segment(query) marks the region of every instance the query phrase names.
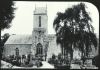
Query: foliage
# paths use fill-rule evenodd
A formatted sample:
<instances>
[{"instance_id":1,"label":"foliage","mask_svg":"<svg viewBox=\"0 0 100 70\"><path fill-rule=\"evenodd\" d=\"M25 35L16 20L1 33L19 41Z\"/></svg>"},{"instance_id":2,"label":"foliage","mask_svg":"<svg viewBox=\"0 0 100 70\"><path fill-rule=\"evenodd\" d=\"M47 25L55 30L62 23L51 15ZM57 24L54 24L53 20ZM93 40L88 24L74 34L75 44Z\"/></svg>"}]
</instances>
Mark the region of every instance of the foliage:
<instances>
[{"instance_id":1,"label":"foliage","mask_svg":"<svg viewBox=\"0 0 100 70\"><path fill-rule=\"evenodd\" d=\"M6 28L9 28L10 26L10 24L12 20L14 17L14 12L15 8L12 6L14 6L14 2L12 1L2 1L4 0L0 1L0 30L2 30Z\"/></svg>"},{"instance_id":2,"label":"foliage","mask_svg":"<svg viewBox=\"0 0 100 70\"><path fill-rule=\"evenodd\" d=\"M2 0L1 2L0 0L0 31L6 29L4 28L9 28L10 26L10 24L12 20L14 17L14 12L15 8L12 6L14 6L14 2L10 1L6 1ZM1 41L1 38L0 40L0 55L2 56L3 47L1 46L3 45ZM1 31L0 33L1 35Z\"/></svg>"},{"instance_id":3,"label":"foliage","mask_svg":"<svg viewBox=\"0 0 100 70\"><path fill-rule=\"evenodd\" d=\"M6 42L10 35L8 34L10 33L6 33L2 36L2 40L3 44Z\"/></svg>"},{"instance_id":4,"label":"foliage","mask_svg":"<svg viewBox=\"0 0 100 70\"><path fill-rule=\"evenodd\" d=\"M41 67L43 65L41 61L37 61L36 64L37 67Z\"/></svg>"},{"instance_id":5,"label":"foliage","mask_svg":"<svg viewBox=\"0 0 100 70\"><path fill-rule=\"evenodd\" d=\"M59 60L62 59L62 54L60 54L62 53L58 54L58 58Z\"/></svg>"},{"instance_id":6,"label":"foliage","mask_svg":"<svg viewBox=\"0 0 100 70\"><path fill-rule=\"evenodd\" d=\"M100 61L100 56L98 55L96 56L92 59L93 63L91 64L95 65L95 66L100 68L100 64L99 59Z\"/></svg>"},{"instance_id":7,"label":"foliage","mask_svg":"<svg viewBox=\"0 0 100 70\"><path fill-rule=\"evenodd\" d=\"M55 66L56 66L59 65L57 66L61 65L61 66L65 64L66 65L68 65L70 61L68 59L62 58L62 54L61 53L57 56L53 55L55 54L51 55L55 57L53 58L54 57L49 58L48 63L53 64Z\"/></svg>"},{"instance_id":8,"label":"foliage","mask_svg":"<svg viewBox=\"0 0 100 70\"><path fill-rule=\"evenodd\" d=\"M11 55L3 58L1 59L7 62L12 64L13 65L20 66L22 64L18 61L21 59L15 59L18 58L13 56L15 55Z\"/></svg>"},{"instance_id":9,"label":"foliage","mask_svg":"<svg viewBox=\"0 0 100 70\"><path fill-rule=\"evenodd\" d=\"M56 57L54 53L52 56L52 59L55 59Z\"/></svg>"},{"instance_id":10,"label":"foliage","mask_svg":"<svg viewBox=\"0 0 100 70\"><path fill-rule=\"evenodd\" d=\"M64 13L59 12L58 11L57 16L54 21L53 25L55 29L57 38L57 44L61 44L62 49L64 47L66 51L67 49L67 54L69 51L72 56L71 57L73 56L71 52L72 52L72 49L77 48L81 51L82 51L82 52L84 56L87 55L88 57L88 51L89 53L91 49L91 45L94 45L94 47L97 47L97 39L95 34L94 33L94 29L91 23L92 21L92 20L89 15L86 9L86 7L84 3L79 3L81 4L75 5L71 8L66 9Z\"/></svg>"},{"instance_id":11,"label":"foliage","mask_svg":"<svg viewBox=\"0 0 100 70\"><path fill-rule=\"evenodd\" d=\"M53 53L51 58L49 58L48 63L52 64L56 64L56 58L55 53L54 55Z\"/></svg>"},{"instance_id":12,"label":"foliage","mask_svg":"<svg viewBox=\"0 0 100 70\"><path fill-rule=\"evenodd\" d=\"M34 64L30 63L26 66L29 67L33 67L33 65Z\"/></svg>"},{"instance_id":13,"label":"foliage","mask_svg":"<svg viewBox=\"0 0 100 70\"><path fill-rule=\"evenodd\" d=\"M5 42L6 42L10 35L8 34L10 33L6 33L1 37L1 41L0 52L3 53L4 47Z\"/></svg>"}]
</instances>

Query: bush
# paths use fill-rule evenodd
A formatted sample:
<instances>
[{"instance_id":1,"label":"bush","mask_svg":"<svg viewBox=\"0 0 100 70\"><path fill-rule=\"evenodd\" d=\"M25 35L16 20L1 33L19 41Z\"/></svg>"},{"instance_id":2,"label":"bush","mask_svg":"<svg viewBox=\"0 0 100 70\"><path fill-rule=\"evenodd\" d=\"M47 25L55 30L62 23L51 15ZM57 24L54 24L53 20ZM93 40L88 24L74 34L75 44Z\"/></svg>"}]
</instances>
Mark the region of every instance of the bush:
<instances>
[{"instance_id":1,"label":"bush","mask_svg":"<svg viewBox=\"0 0 100 70\"><path fill-rule=\"evenodd\" d=\"M92 64L100 68L100 64L99 59L100 61L100 56L98 55L96 56L91 60L93 60Z\"/></svg>"},{"instance_id":2,"label":"bush","mask_svg":"<svg viewBox=\"0 0 100 70\"><path fill-rule=\"evenodd\" d=\"M41 61L37 61L36 64L37 67L41 67L43 65Z\"/></svg>"},{"instance_id":3,"label":"bush","mask_svg":"<svg viewBox=\"0 0 100 70\"><path fill-rule=\"evenodd\" d=\"M51 65L51 60L53 59L49 58L48 60L48 64L49 62Z\"/></svg>"},{"instance_id":4,"label":"bush","mask_svg":"<svg viewBox=\"0 0 100 70\"><path fill-rule=\"evenodd\" d=\"M56 59L49 58L48 63L53 64L53 65L58 64L58 60Z\"/></svg>"},{"instance_id":5,"label":"bush","mask_svg":"<svg viewBox=\"0 0 100 70\"><path fill-rule=\"evenodd\" d=\"M25 62L25 65L28 65L29 63L29 61L27 59Z\"/></svg>"},{"instance_id":6,"label":"bush","mask_svg":"<svg viewBox=\"0 0 100 70\"><path fill-rule=\"evenodd\" d=\"M66 65L55 65L55 68L58 69L70 69L70 66Z\"/></svg>"},{"instance_id":7,"label":"bush","mask_svg":"<svg viewBox=\"0 0 100 70\"><path fill-rule=\"evenodd\" d=\"M10 59L11 58L7 57L5 59L6 62L11 63Z\"/></svg>"},{"instance_id":8,"label":"bush","mask_svg":"<svg viewBox=\"0 0 100 70\"><path fill-rule=\"evenodd\" d=\"M59 54L58 55L58 60L62 59L62 57L61 53Z\"/></svg>"},{"instance_id":9,"label":"bush","mask_svg":"<svg viewBox=\"0 0 100 70\"><path fill-rule=\"evenodd\" d=\"M11 64L18 66L20 66L22 64L16 60L17 61L12 61Z\"/></svg>"},{"instance_id":10,"label":"bush","mask_svg":"<svg viewBox=\"0 0 100 70\"><path fill-rule=\"evenodd\" d=\"M74 59L74 63L77 64L81 65L82 64L81 60L76 59L75 61Z\"/></svg>"},{"instance_id":11,"label":"bush","mask_svg":"<svg viewBox=\"0 0 100 70\"><path fill-rule=\"evenodd\" d=\"M55 59L56 57L54 53L52 56L52 59Z\"/></svg>"},{"instance_id":12,"label":"bush","mask_svg":"<svg viewBox=\"0 0 100 70\"><path fill-rule=\"evenodd\" d=\"M30 63L26 66L31 67L33 67L33 65L34 64Z\"/></svg>"}]
</instances>

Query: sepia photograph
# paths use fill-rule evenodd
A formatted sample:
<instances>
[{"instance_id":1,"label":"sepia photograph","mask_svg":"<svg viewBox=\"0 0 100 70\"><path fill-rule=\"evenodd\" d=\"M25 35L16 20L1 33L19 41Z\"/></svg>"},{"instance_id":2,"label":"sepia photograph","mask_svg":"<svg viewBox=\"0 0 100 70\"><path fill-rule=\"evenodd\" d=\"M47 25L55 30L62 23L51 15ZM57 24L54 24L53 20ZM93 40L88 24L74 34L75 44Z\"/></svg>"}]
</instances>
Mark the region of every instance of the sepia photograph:
<instances>
[{"instance_id":1,"label":"sepia photograph","mask_svg":"<svg viewBox=\"0 0 100 70\"><path fill-rule=\"evenodd\" d=\"M99 69L98 59L99 57L99 12L97 7L93 4L88 2L80 1L73 2L69 1L62 2L58 1L57 2L49 1L14 1L10 0L12 1L4 1L0 2L0 20L1 40L0 50L1 56L1 64L0 68L3 69Z\"/></svg>"}]
</instances>

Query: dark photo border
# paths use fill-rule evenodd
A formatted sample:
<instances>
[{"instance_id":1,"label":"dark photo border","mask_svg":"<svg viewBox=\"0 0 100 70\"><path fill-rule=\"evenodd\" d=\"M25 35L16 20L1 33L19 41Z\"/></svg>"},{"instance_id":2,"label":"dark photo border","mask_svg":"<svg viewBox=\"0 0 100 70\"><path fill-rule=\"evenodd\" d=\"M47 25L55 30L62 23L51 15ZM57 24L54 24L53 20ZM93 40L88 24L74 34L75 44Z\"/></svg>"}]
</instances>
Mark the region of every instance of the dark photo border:
<instances>
[{"instance_id":1,"label":"dark photo border","mask_svg":"<svg viewBox=\"0 0 100 70\"><path fill-rule=\"evenodd\" d=\"M82 2L88 2L91 3L97 7L98 11L100 11L100 0L11 0L11 1L31 1L31 2L34 2L34 1L44 1L44 2L47 1L47 2L74 2L75 1L75 2L81 2L82 1ZM99 59L100 59L100 49L99 49L99 56L97 57L97 61L96 62L98 66L100 68L100 62L99 62ZM100 23L100 13L99 13L99 23ZM35 70L35 69L25 69L25 70ZM0 30L0 37L1 37L1 30ZM1 70L6 70L6 69L2 69L2 68L0 68ZM0 66L1 66L1 60L0 60ZM18 69L12 69L12 70L18 70ZM41 70L45 70L45 69L41 69ZM51 70L51 69L47 69L47 70ZM0 45L1 45L1 42L0 42ZM11 70L11 69L8 69L8 70ZM2 54L0 53L0 55ZM21 70L23 70L22 68ZM6 1L6 0L5 0ZM100 27L99 28L100 28ZM0 38L1 39L1 38ZM1 40L0 40L1 41ZM1 58L1 57L0 58ZM20 69L19 70L20 70ZM37 69L38 70L38 69ZM39 69L40 70L40 69ZM53 69L52 69L53 70ZM55 69L54 70L55 70Z\"/></svg>"}]
</instances>

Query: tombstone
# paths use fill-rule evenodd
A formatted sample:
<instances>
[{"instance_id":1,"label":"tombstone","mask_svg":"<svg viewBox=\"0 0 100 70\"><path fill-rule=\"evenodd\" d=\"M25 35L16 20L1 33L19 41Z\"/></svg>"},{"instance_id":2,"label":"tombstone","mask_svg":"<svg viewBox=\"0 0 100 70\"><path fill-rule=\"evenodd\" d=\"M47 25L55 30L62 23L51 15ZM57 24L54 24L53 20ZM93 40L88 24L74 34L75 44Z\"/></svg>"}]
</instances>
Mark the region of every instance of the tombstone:
<instances>
[{"instance_id":1,"label":"tombstone","mask_svg":"<svg viewBox=\"0 0 100 70\"><path fill-rule=\"evenodd\" d=\"M29 64L33 64L34 60L33 60L35 56L31 53L33 52L30 52L29 56L28 54L28 58Z\"/></svg>"},{"instance_id":2,"label":"tombstone","mask_svg":"<svg viewBox=\"0 0 100 70\"><path fill-rule=\"evenodd\" d=\"M22 55L22 62L24 65L24 55Z\"/></svg>"},{"instance_id":3,"label":"tombstone","mask_svg":"<svg viewBox=\"0 0 100 70\"><path fill-rule=\"evenodd\" d=\"M81 68L88 69L98 69L98 67L97 67L93 65L92 66L92 61L93 57L91 55L88 57L86 57L85 63L84 67Z\"/></svg>"}]
</instances>

